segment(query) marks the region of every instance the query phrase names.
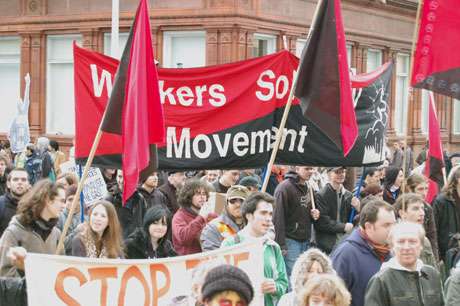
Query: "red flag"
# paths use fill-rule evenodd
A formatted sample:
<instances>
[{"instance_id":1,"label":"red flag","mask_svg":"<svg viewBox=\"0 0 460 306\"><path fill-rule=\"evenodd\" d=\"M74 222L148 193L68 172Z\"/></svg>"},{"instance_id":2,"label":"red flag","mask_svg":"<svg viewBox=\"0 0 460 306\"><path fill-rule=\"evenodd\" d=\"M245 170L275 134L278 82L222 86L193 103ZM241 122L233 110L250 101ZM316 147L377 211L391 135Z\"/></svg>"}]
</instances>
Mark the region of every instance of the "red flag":
<instances>
[{"instance_id":1,"label":"red flag","mask_svg":"<svg viewBox=\"0 0 460 306\"><path fill-rule=\"evenodd\" d=\"M355 143L358 136L358 127L355 114L347 59L346 44L342 20L340 0L320 0L314 22L302 55L298 71L298 79L296 84L295 95L299 100L305 117L312 121L329 138L334 142L337 147L343 151L344 157L348 154Z\"/></svg>"},{"instance_id":2,"label":"red flag","mask_svg":"<svg viewBox=\"0 0 460 306\"><path fill-rule=\"evenodd\" d=\"M411 86L426 89L449 96L460 99L460 53L456 51L460 49L460 13L458 0L424 0L419 21L419 28L418 39L414 56L413 72L411 78Z\"/></svg>"},{"instance_id":3,"label":"red flag","mask_svg":"<svg viewBox=\"0 0 460 306\"><path fill-rule=\"evenodd\" d=\"M165 134L164 119L162 107L160 100L158 82L158 74L155 68L147 0L141 0L137 10L135 19L115 77L115 82L108 105L102 128L106 132L120 134L122 139L122 166L124 178L123 191L123 200L124 204L134 192L139 181L149 176L157 166L156 144L163 142Z\"/></svg>"},{"instance_id":4,"label":"red flag","mask_svg":"<svg viewBox=\"0 0 460 306\"><path fill-rule=\"evenodd\" d=\"M429 107L429 144L425 166L425 175L429 181L429 190L426 199L430 204L438 192L438 186L443 184L443 176L442 169L444 165L442 147L441 143L440 134L439 124L437 119L436 108L434 102L433 92L430 92Z\"/></svg>"}]
</instances>

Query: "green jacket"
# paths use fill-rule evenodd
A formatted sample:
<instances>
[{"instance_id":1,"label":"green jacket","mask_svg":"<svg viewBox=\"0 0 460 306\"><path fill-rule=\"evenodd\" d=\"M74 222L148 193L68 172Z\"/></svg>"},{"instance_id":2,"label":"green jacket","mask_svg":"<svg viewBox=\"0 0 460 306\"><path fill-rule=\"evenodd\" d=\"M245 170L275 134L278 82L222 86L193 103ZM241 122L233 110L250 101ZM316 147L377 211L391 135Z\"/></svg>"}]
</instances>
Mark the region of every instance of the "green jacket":
<instances>
[{"instance_id":1,"label":"green jacket","mask_svg":"<svg viewBox=\"0 0 460 306\"><path fill-rule=\"evenodd\" d=\"M276 294L265 294L264 297L265 302L265 306L273 306L277 305L279 299L286 293L288 286L288 280L285 265L280 246L274 241L268 238L264 243L264 277L275 280L276 287ZM238 236L237 241L235 241L235 237L229 237L223 241L221 247L232 246L244 241L245 237L239 233L235 236Z\"/></svg>"}]
</instances>

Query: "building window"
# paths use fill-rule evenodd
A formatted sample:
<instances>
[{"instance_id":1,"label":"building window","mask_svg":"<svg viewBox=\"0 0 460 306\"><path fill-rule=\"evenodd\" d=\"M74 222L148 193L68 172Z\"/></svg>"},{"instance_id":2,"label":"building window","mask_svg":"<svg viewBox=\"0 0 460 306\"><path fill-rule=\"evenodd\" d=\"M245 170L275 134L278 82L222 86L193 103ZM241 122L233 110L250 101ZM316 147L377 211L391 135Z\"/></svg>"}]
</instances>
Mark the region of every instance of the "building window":
<instances>
[{"instance_id":1,"label":"building window","mask_svg":"<svg viewBox=\"0 0 460 306\"><path fill-rule=\"evenodd\" d=\"M368 49L367 52L367 65L366 67L367 71L365 72L371 72L375 70L382 65L382 51L377 49Z\"/></svg>"},{"instance_id":2,"label":"building window","mask_svg":"<svg viewBox=\"0 0 460 306\"><path fill-rule=\"evenodd\" d=\"M165 31L163 34L163 67L168 68L185 68L205 66L206 64L206 31Z\"/></svg>"},{"instance_id":3,"label":"building window","mask_svg":"<svg viewBox=\"0 0 460 306\"><path fill-rule=\"evenodd\" d=\"M409 55L405 54L397 54L396 80L395 108L395 130L398 135L405 135L407 127L408 96L408 84L409 80L408 76L409 70Z\"/></svg>"},{"instance_id":4,"label":"building window","mask_svg":"<svg viewBox=\"0 0 460 306\"><path fill-rule=\"evenodd\" d=\"M306 39L297 39L296 44L296 56L300 58L301 56L306 43Z\"/></svg>"},{"instance_id":5,"label":"building window","mask_svg":"<svg viewBox=\"0 0 460 306\"><path fill-rule=\"evenodd\" d=\"M47 59L46 114L46 132L56 134L74 134L75 123L74 100L74 83L73 50L72 45L74 40L81 44L81 35L49 35L47 38Z\"/></svg>"},{"instance_id":6,"label":"building window","mask_svg":"<svg viewBox=\"0 0 460 306\"><path fill-rule=\"evenodd\" d=\"M421 90L421 121L420 119L421 125L421 130L423 134L427 134L428 130L428 120L429 104L430 94L429 96L429 91L425 90Z\"/></svg>"},{"instance_id":7,"label":"building window","mask_svg":"<svg viewBox=\"0 0 460 306\"><path fill-rule=\"evenodd\" d=\"M266 55L271 54L276 52L276 42L277 38L273 35L263 34L254 33L253 46L253 57L257 57Z\"/></svg>"},{"instance_id":8,"label":"building window","mask_svg":"<svg viewBox=\"0 0 460 306\"><path fill-rule=\"evenodd\" d=\"M0 89L2 104L1 102L0 121L0 132L8 132L11 123L16 114L17 104L21 95L20 92L20 37L0 37Z\"/></svg>"},{"instance_id":9,"label":"building window","mask_svg":"<svg viewBox=\"0 0 460 306\"><path fill-rule=\"evenodd\" d=\"M453 134L458 135L460 135L460 100L453 99L453 114L452 118L453 118L452 126L452 130Z\"/></svg>"},{"instance_id":10,"label":"building window","mask_svg":"<svg viewBox=\"0 0 460 306\"><path fill-rule=\"evenodd\" d=\"M104 33L104 54L105 54L117 59L120 59L127 42L129 36L129 32L122 32L124 33L119 33L119 50L118 54L113 55L111 51L111 33Z\"/></svg>"}]
</instances>

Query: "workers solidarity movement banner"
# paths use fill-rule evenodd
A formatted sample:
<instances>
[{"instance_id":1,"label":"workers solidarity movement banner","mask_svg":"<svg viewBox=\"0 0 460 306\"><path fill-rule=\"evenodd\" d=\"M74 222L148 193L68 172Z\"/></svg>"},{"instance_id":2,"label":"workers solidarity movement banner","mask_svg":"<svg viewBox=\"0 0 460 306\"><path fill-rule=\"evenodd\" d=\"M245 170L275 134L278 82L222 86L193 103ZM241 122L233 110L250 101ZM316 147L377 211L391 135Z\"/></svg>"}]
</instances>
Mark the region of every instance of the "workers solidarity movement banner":
<instances>
[{"instance_id":1,"label":"workers solidarity movement banner","mask_svg":"<svg viewBox=\"0 0 460 306\"><path fill-rule=\"evenodd\" d=\"M263 167L267 164L288 96L294 72L298 65L298 59L286 50L277 53L244 61L200 68L176 69L159 69L159 92L165 115L166 141L158 147L160 169L226 169ZM355 111L359 129L359 135L353 147L347 156L331 141L319 127L304 117L298 101L294 100L283 135L276 162L280 164L330 166L340 165L357 166L379 163L384 160L384 137L388 120L388 106L392 64L388 63L375 72L351 77L354 94ZM104 55L74 46L75 78L76 144L75 154L77 161L82 162L86 160L110 95L118 61ZM93 164L108 167L121 167L121 139L118 135L103 133Z\"/></svg>"},{"instance_id":2,"label":"workers solidarity movement banner","mask_svg":"<svg viewBox=\"0 0 460 306\"><path fill-rule=\"evenodd\" d=\"M201 283L203 275L207 270L217 265L226 263L237 266L245 271L251 280L255 293L254 299L251 305L264 305L263 295L260 289L263 279L263 245L258 242L252 242L200 254L155 260L121 260L95 259L35 254L28 254L26 260L26 276L28 299L28 306L37 306L52 305L56 306L73 305L112 306L135 305L163 306L174 305L195 305L194 297L198 294L192 288L195 282Z\"/></svg>"}]
</instances>

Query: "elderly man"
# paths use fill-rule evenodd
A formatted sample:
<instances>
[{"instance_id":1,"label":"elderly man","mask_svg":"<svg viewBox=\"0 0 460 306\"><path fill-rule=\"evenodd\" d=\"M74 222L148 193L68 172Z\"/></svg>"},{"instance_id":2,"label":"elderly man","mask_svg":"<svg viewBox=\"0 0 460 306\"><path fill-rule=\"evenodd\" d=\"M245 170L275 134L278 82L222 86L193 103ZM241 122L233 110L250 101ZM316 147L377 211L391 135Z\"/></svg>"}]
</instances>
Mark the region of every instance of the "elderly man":
<instances>
[{"instance_id":1,"label":"elderly man","mask_svg":"<svg viewBox=\"0 0 460 306\"><path fill-rule=\"evenodd\" d=\"M444 305L443 295L441 285L440 275L433 267L426 265L419 259L423 246L423 241L425 237L425 232L421 224L405 222L401 222L393 227L390 233L390 239L393 252L395 256L386 263L382 265L380 272L375 275L369 282L366 292L365 301L365 306L394 306L401 305L422 306L426 305L435 306L439 306Z\"/></svg>"},{"instance_id":2,"label":"elderly man","mask_svg":"<svg viewBox=\"0 0 460 306\"><path fill-rule=\"evenodd\" d=\"M249 190L245 187L240 185L234 185L227 191L225 208L219 217L209 222L203 230L200 237L202 250L204 251L208 251L220 248L222 241L227 238L233 236L244 227L244 220L241 211L242 204L249 194Z\"/></svg>"}]
</instances>

